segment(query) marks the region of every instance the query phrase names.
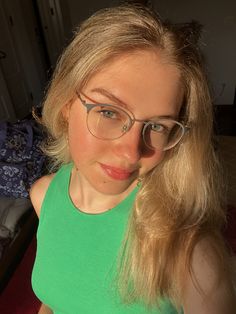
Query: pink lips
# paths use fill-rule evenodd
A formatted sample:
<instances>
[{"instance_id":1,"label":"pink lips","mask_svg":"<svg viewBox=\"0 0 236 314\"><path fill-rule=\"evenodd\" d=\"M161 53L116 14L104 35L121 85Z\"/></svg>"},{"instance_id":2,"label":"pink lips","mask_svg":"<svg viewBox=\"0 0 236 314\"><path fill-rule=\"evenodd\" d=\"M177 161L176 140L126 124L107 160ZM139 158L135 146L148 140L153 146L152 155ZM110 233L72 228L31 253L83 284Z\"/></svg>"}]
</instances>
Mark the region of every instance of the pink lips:
<instances>
[{"instance_id":1,"label":"pink lips","mask_svg":"<svg viewBox=\"0 0 236 314\"><path fill-rule=\"evenodd\" d=\"M125 180L129 178L132 175L133 171L127 171L127 170L114 167L103 164L100 163L100 164L102 168L106 173L107 175L116 180Z\"/></svg>"}]
</instances>

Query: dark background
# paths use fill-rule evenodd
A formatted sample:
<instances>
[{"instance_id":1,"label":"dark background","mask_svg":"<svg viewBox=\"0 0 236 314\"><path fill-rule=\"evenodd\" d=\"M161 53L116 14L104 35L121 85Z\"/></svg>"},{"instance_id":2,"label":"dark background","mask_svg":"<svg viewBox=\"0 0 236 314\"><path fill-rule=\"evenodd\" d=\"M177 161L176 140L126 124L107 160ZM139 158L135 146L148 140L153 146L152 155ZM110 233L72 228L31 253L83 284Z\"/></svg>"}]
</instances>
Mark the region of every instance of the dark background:
<instances>
[{"instance_id":1,"label":"dark background","mask_svg":"<svg viewBox=\"0 0 236 314\"><path fill-rule=\"evenodd\" d=\"M24 118L30 113L33 106L40 107L44 96L44 92L56 63L58 57L66 45L70 42L73 32L78 24L100 8L117 5L125 1L112 0L91 0L87 1L69 0L0 0L0 121L14 121ZM185 23L194 20L203 26L199 43L206 59L211 91L216 114L216 134L236 135L236 116L235 112L236 102L235 92L236 76L236 0L230 0L223 1L207 0L190 1L186 0L179 1L166 0L127 1L125 2L139 2L151 6L158 11L163 18L167 18L176 23Z\"/></svg>"}]
</instances>

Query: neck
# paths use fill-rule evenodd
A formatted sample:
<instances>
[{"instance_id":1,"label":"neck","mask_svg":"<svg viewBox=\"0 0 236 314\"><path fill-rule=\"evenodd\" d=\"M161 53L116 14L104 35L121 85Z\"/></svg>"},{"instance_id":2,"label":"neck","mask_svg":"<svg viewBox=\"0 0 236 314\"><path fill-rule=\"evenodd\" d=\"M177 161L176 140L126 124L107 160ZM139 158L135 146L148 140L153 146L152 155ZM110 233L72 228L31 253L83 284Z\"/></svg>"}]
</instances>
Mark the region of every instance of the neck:
<instances>
[{"instance_id":1,"label":"neck","mask_svg":"<svg viewBox=\"0 0 236 314\"><path fill-rule=\"evenodd\" d=\"M74 168L73 168L70 181L69 192L71 199L74 205L82 211L88 213L94 213L92 214L101 213L107 211L112 208L113 208L129 195L129 194L134 188L137 184L136 181L131 184L128 189L123 192L119 194L106 194L102 193L97 190Z\"/></svg>"}]
</instances>

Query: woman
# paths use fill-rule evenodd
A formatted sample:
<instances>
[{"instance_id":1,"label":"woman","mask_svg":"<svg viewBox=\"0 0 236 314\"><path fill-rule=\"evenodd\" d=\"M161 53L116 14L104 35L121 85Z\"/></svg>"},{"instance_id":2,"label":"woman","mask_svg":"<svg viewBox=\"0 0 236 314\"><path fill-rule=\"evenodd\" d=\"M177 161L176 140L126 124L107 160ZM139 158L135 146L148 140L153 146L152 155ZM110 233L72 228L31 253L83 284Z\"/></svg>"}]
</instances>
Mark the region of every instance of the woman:
<instances>
[{"instance_id":1,"label":"woman","mask_svg":"<svg viewBox=\"0 0 236 314\"><path fill-rule=\"evenodd\" d=\"M226 216L222 208L217 162L211 145L212 119L212 107L200 55L194 40L182 29L162 22L154 13L143 7L122 6L100 11L83 23L69 46L60 59L44 104L42 122L46 126L50 137L44 150L54 159L54 164L59 170L38 180L31 189L31 198L39 218L37 254L32 279L34 291L44 304L38 313L114 313L141 313L233 314L235 302L227 253L220 232Z\"/></svg>"}]
</instances>

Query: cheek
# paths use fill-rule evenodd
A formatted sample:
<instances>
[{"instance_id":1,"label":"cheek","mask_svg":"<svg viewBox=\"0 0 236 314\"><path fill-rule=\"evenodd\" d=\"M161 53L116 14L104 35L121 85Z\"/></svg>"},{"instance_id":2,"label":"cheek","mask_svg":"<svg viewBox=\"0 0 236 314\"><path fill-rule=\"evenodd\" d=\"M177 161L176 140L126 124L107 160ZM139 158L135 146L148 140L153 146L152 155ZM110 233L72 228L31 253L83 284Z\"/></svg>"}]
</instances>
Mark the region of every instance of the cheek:
<instances>
[{"instance_id":1,"label":"cheek","mask_svg":"<svg viewBox=\"0 0 236 314\"><path fill-rule=\"evenodd\" d=\"M82 153L87 151L88 147L92 145L91 144L90 134L87 129L85 122L81 119L70 118L69 123L68 132L69 148L73 159L74 159Z\"/></svg>"},{"instance_id":2,"label":"cheek","mask_svg":"<svg viewBox=\"0 0 236 314\"><path fill-rule=\"evenodd\" d=\"M86 125L86 121L75 119L71 119L69 123L68 135L69 141L69 147L72 158L75 163L80 163L80 164L96 159L100 153L105 151L105 145L103 145L103 142L95 138L88 130Z\"/></svg>"}]
</instances>

